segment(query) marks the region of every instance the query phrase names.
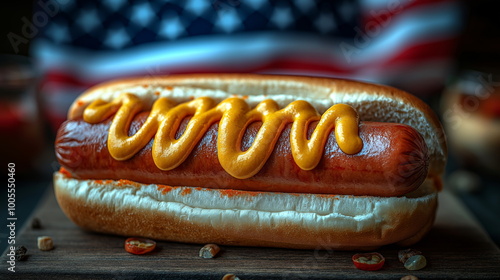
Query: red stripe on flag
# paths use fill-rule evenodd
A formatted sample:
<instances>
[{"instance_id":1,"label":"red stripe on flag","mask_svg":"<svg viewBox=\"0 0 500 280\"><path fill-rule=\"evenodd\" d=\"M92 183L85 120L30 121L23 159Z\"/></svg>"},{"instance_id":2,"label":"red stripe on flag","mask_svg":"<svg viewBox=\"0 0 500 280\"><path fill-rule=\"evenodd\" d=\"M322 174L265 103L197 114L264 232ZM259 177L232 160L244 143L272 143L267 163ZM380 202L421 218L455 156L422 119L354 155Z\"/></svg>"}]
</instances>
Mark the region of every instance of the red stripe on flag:
<instances>
[{"instance_id":1,"label":"red stripe on flag","mask_svg":"<svg viewBox=\"0 0 500 280\"><path fill-rule=\"evenodd\" d=\"M427 60L444 59L451 58L456 50L457 40L456 36L451 38L437 40L415 44L403 49L396 53L390 58L380 64L380 66L387 66L398 63L405 62L421 62Z\"/></svg>"}]
</instances>

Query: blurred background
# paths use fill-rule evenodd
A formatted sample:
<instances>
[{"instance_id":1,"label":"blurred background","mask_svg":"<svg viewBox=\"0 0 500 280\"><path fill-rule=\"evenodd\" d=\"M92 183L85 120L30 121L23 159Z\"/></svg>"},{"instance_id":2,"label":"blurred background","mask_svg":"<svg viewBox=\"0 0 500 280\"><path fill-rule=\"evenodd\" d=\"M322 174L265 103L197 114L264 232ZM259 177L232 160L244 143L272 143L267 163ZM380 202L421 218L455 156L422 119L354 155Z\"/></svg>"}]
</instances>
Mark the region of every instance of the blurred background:
<instances>
[{"instance_id":1,"label":"blurred background","mask_svg":"<svg viewBox=\"0 0 500 280\"><path fill-rule=\"evenodd\" d=\"M109 0L99 1L39 0L35 1L14 1L1 10L0 81L0 157L4 168L10 161L16 164L18 220L25 221L46 189L50 187L51 175L59 167L53 153L53 142L57 128L65 118L69 106L76 96L89 87L106 80L129 76L147 76L207 72L248 72L336 77L360 80L390 85L403 89L423 99L438 113L447 132L450 152L444 186L456 193L484 227L496 243L500 243L500 23L492 1L412 0L381 0L339 1L287 0L272 1L254 0L187 0L141 1ZM0 245L4 246L6 234L2 233ZM6 213L2 207L0 218L5 221Z\"/></svg>"}]
</instances>

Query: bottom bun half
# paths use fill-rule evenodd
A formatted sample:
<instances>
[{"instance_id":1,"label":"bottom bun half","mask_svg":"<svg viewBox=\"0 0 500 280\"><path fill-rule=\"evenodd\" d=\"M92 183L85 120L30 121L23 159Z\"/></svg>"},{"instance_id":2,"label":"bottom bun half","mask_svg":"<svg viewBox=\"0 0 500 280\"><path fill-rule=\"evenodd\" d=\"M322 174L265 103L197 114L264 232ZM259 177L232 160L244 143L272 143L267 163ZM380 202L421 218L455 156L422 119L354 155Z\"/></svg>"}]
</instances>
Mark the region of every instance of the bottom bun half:
<instances>
[{"instance_id":1,"label":"bottom bun half","mask_svg":"<svg viewBox=\"0 0 500 280\"><path fill-rule=\"evenodd\" d=\"M396 243L406 247L418 241L429 231L433 224L437 207L437 191L432 180L428 179L417 191L403 197L380 197L254 192L187 187L175 187L156 185L146 185L124 180L117 181L107 180L82 180L71 178L57 171L54 175L54 186L57 199L64 213L75 223L85 229L97 232L127 236L141 236L159 240L191 243L229 245L275 247L309 249L370 250L384 245Z\"/></svg>"}]
</instances>

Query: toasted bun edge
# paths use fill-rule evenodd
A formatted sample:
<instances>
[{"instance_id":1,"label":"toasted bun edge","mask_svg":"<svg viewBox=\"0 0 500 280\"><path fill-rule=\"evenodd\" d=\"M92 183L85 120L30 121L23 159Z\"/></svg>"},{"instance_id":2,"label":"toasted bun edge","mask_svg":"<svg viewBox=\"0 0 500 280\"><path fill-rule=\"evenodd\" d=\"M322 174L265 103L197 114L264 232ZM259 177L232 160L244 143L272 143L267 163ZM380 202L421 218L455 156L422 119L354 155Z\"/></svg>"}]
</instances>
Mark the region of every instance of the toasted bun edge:
<instances>
[{"instance_id":1,"label":"toasted bun edge","mask_svg":"<svg viewBox=\"0 0 500 280\"><path fill-rule=\"evenodd\" d=\"M221 245L231 245L307 249L368 250L394 243L409 245L419 241L431 227L434 220L437 206L437 191L432 180L428 179L418 191L406 197L379 197L247 192L241 191L234 193L221 190L187 187L170 187L119 181L80 180L67 177L57 171L54 175L54 185L56 197L63 212L76 224L85 229L104 233L128 236L142 236L160 240L193 243L215 243Z\"/></svg>"}]
</instances>

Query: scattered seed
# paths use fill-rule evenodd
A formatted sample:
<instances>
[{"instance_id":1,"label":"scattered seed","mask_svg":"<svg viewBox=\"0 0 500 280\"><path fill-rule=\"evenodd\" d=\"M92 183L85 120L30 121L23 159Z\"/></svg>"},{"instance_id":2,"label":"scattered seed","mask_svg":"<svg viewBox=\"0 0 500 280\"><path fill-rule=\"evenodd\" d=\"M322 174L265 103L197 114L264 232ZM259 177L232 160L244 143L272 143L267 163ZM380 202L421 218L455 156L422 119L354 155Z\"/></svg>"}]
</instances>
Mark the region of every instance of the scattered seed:
<instances>
[{"instance_id":1,"label":"scattered seed","mask_svg":"<svg viewBox=\"0 0 500 280\"><path fill-rule=\"evenodd\" d=\"M41 229L42 227L40 220L37 218L33 218L31 222L31 229Z\"/></svg>"},{"instance_id":2,"label":"scattered seed","mask_svg":"<svg viewBox=\"0 0 500 280\"><path fill-rule=\"evenodd\" d=\"M214 244L208 244L206 245L200 249L199 254L200 257L205 258L214 258L220 250L220 248L218 245Z\"/></svg>"},{"instance_id":3,"label":"scattered seed","mask_svg":"<svg viewBox=\"0 0 500 280\"><path fill-rule=\"evenodd\" d=\"M239 280L241 279L233 274L227 274L223 276L222 280Z\"/></svg>"},{"instance_id":4,"label":"scattered seed","mask_svg":"<svg viewBox=\"0 0 500 280\"><path fill-rule=\"evenodd\" d=\"M51 237L49 236L41 236L37 238L38 244L38 248L43 251L48 251L53 249L53 241Z\"/></svg>"},{"instance_id":5,"label":"scattered seed","mask_svg":"<svg viewBox=\"0 0 500 280\"><path fill-rule=\"evenodd\" d=\"M404 276L399 280L419 280L418 277L411 275L406 275L408 276Z\"/></svg>"},{"instance_id":6,"label":"scattered seed","mask_svg":"<svg viewBox=\"0 0 500 280\"><path fill-rule=\"evenodd\" d=\"M15 252L15 257L16 261L22 261L26 260L28 256L27 253L27 249L26 247L21 245L22 246L17 246Z\"/></svg>"},{"instance_id":7,"label":"scattered seed","mask_svg":"<svg viewBox=\"0 0 500 280\"><path fill-rule=\"evenodd\" d=\"M410 257L404 264L405 268L409 270L419 270L425 267L427 264L426 258L422 255L417 255Z\"/></svg>"}]
</instances>

